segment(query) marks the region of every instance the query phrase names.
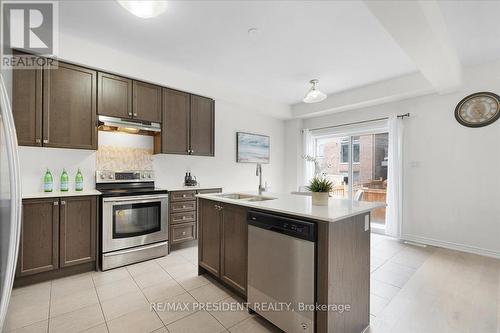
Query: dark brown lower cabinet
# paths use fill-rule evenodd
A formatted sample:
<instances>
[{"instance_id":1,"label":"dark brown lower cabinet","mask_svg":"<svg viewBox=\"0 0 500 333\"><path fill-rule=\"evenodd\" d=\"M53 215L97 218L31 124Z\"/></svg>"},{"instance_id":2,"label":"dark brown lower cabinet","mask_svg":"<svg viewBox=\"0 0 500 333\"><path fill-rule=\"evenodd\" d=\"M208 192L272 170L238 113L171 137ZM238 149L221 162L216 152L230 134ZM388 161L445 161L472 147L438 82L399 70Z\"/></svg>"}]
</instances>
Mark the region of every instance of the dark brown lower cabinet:
<instances>
[{"instance_id":1,"label":"dark brown lower cabinet","mask_svg":"<svg viewBox=\"0 0 500 333\"><path fill-rule=\"evenodd\" d=\"M221 255L221 263L220 276L222 280L243 294L246 294L247 276L247 244L248 240L246 214L247 216L247 209L241 206L224 204L222 211L223 216L222 220Z\"/></svg>"},{"instance_id":2,"label":"dark brown lower cabinet","mask_svg":"<svg viewBox=\"0 0 500 333\"><path fill-rule=\"evenodd\" d=\"M70 266L95 263L96 257L97 213L97 196L82 196L80 197L68 197L40 199L27 199L23 200L21 236L16 278L23 278L39 274L41 279L31 279L30 282L35 282L56 277L60 274L64 276L64 271Z\"/></svg>"},{"instance_id":3,"label":"dark brown lower cabinet","mask_svg":"<svg viewBox=\"0 0 500 333\"><path fill-rule=\"evenodd\" d=\"M247 245L248 239L247 235L246 208L241 206L228 204L204 199L199 199L199 266L200 266L243 295L246 295L247 287Z\"/></svg>"},{"instance_id":4,"label":"dark brown lower cabinet","mask_svg":"<svg viewBox=\"0 0 500 333\"><path fill-rule=\"evenodd\" d=\"M94 261L96 256L96 221L97 202L96 197L69 197L60 199L60 268Z\"/></svg>"},{"instance_id":5,"label":"dark brown lower cabinet","mask_svg":"<svg viewBox=\"0 0 500 333\"><path fill-rule=\"evenodd\" d=\"M199 265L211 273L217 276L220 276L220 258L221 250L220 252L221 228L222 212L218 209L219 203L210 200L200 199L198 203L199 207L198 220L199 218Z\"/></svg>"},{"instance_id":6,"label":"dark brown lower cabinet","mask_svg":"<svg viewBox=\"0 0 500 333\"><path fill-rule=\"evenodd\" d=\"M16 276L20 277L58 269L59 265L59 198L50 198L48 199L35 199L23 201L22 216L22 221L18 259L17 272Z\"/></svg>"}]
</instances>

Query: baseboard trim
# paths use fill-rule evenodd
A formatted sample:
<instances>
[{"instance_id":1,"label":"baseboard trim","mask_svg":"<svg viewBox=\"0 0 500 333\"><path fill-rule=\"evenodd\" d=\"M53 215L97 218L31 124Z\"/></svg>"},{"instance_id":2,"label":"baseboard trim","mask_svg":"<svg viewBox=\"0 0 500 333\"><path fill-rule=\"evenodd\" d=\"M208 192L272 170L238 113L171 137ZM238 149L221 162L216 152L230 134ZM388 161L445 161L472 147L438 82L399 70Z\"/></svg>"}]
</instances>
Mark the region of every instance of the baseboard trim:
<instances>
[{"instance_id":1,"label":"baseboard trim","mask_svg":"<svg viewBox=\"0 0 500 333\"><path fill-rule=\"evenodd\" d=\"M405 234L401 236L403 240L404 240L422 243L428 245L440 247L463 252L469 253L500 259L500 252L498 252L482 248L461 244L457 243L438 240L430 238L423 237L412 235Z\"/></svg>"}]
</instances>

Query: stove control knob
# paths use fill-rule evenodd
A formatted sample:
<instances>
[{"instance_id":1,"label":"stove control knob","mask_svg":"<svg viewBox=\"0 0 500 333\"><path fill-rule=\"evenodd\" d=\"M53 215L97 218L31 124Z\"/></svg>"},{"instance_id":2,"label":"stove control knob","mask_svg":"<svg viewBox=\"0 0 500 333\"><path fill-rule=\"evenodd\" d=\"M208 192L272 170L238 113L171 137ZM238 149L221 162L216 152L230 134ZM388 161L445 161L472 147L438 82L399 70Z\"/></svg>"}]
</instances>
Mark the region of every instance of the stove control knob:
<instances>
[{"instance_id":1,"label":"stove control knob","mask_svg":"<svg viewBox=\"0 0 500 333\"><path fill-rule=\"evenodd\" d=\"M148 173L148 178L152 178L152 174L150 173Z\"/></svg>"},{"instance_id":2,"label":"stove control knob","mask_svg":"<svg viewBox=\"0 0 500 333\"><path fill-rule=\"evenodd\" d=\"M104 179L105 177L104 173L103 175L102 173L100 176L101 179Z\"/></svg>"},{"instance_id":3,"label":"stove control knob","mask_svg":"<svg viewBox=\"0 0 500 333\"><path fill-rule=\"evenodd\" d=\"M110 173L108 176L108 179L113 179L113 177Z\"/></svg>"}]
</instances>

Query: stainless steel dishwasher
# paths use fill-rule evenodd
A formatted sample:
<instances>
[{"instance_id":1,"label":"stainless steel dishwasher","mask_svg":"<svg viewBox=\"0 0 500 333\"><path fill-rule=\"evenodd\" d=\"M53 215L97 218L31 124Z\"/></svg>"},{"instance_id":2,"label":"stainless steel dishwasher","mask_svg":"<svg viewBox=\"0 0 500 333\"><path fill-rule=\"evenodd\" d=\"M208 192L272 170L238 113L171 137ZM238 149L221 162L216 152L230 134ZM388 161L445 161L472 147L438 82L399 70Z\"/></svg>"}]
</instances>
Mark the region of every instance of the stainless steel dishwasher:
<instances>
[{"instance_id":1,"label":"stainless steel dishwasher","mask_svg":"<svg viewBox=\"0 0 500 333\"><path fill-rule=\"evenodd\" d=\"M248 229L248 291L247 296L250 309L256 312L287 333L302 332L314 332L315 318L314 307L315 301L315 256L316 224L311 222L250 210L247 215ZM301 305L310 306L301 310Z\"/></svg>"}]
</instances>

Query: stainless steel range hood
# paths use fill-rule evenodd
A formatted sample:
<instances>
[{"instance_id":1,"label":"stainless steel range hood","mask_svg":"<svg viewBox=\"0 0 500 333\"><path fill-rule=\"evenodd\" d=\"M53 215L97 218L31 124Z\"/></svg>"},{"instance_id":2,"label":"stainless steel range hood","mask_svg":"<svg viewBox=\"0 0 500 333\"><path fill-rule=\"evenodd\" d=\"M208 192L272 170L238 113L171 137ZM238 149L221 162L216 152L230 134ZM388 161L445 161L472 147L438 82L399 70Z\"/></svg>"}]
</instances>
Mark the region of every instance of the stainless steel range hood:
<instances>
[{"instance_id":1,"label":"stainless steel range hood","mask_svg":"<svg viewBox=\"0 0 500 333\"><path fill-rule=\"evenodd\" d=\"M161 127L160 123L151 122L136 120L105 116L99 115L98 119L99 121L99 129L103 130L114 131L122 131L132 133L147 132L151 132L156 133L161 132Z\"/></svg>"}]
</instances>

